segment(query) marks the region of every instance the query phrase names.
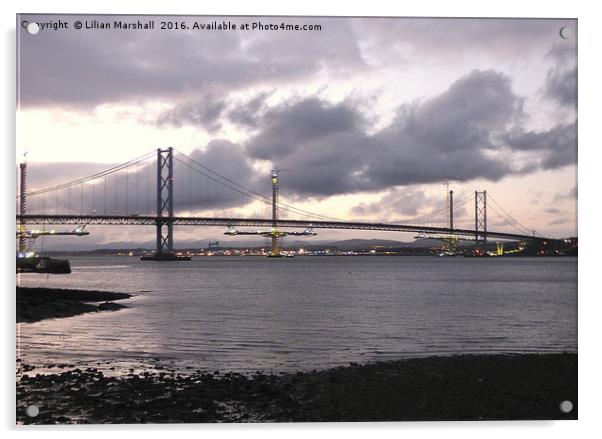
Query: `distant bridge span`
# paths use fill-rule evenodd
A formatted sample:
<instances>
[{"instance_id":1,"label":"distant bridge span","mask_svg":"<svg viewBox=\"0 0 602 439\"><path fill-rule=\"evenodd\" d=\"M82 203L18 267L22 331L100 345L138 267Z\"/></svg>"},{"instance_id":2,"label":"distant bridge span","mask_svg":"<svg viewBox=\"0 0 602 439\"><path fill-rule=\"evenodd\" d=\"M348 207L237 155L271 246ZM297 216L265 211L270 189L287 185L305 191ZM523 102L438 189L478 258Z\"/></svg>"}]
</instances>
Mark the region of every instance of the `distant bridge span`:
<instances>
[{"instance_id":1,"label":"distant bridge span","mask_svg":"<svg viewBox=\"0 0 602 439\"><path fill-rule=\"evenodd\" d=\"M232 226L265 227L272 227L273 223L272 219L248 218L220 218L198 217L183 217L177 216L167 217L128 215L35 215L17 215L16 220L25 224L67 224L80 225L84 224L99 225L136 225L155 226L160 223L172 220L173 226L219 226L223 227ZM278 219L278 228L300 228L333 229L402 232L409 232L433 235L449 235L463 237L493 238L507 240L530 241L542 241L555 240L547 237L489 231L484 232L467 229L453 229L441 227L421 226L398 224L357 222L295 220Z\"/></svg>"},{"instance_id":2,"label":"distant bridge span","mask_svg":"<svg viewBox=\"0 0 602 439\"><path fill-rule=\"evenodd\" d=\"M456 237L474 241L476 247L486 245L488 239L522 241L545 245L545 241L559 241L537 235L514 218L490 196L489 209L487 191L474 191L474 228L466 223L459 228L454 226L454 208L463 207L472 197L465 197L454 206L453 190L449 191L447 208L413 219L406 219L396 223L343 221L303 210L279 201L279 172L276 168L270 174L272 189L271 198L244 186L185 155L170 148L161 148L129 161L89 176L42 189L27 191L26 179L27 163L20 163L19 213L17 219L20 254L25 248L26 232L41 232L26 229L26 224L114 225L153 226L156 230L156 260L172 260L174 244L174 226L252 227L257 230L226 233L243 235L256 234L272 238L271 256L279 256L279 239L288 234L283 228L302 228L399 232L413 233L443 239ZM178 195L184 200L178 211L197 205L204 198L198 194L207 194L217 199L226 198L234 192L248 202L258 202L271 206L271 218L251 218L178 216L174 200L176 189L175 162L184 171L178 179ZM495 225L496 230L488 230L488 209L503 222ZM291 212L293 217L309 217L317 220L280 219L279 212ZM215 193L214 184L226 189L226 193ZM432 220L440 213L446 217L444 222ZM156 174L149 161L156 157ZM290 234L308 236L308 232L294 232ZM501 229L507 225L513 229Z\"/></svg>"}]
</instances>

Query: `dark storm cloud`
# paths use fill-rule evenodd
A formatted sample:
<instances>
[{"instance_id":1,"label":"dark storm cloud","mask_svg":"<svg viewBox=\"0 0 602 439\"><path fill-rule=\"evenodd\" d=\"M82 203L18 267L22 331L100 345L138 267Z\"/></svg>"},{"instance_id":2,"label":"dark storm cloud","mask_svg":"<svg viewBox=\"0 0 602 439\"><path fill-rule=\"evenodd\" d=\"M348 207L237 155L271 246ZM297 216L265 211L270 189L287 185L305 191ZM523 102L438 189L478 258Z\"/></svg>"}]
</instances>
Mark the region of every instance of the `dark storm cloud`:
<instances>
[{"instance_id":1,"label":"dark storm cloud","mask_svg":"<svg viewBox=\"0 0 602 439\"><path fill-rule=\"evenodd\" d=\"M558 31L561 26L575 25L575 20L483 19L435 19L286 17L287 24L320 24L323 30L314 32L218 31L165 31L67 30L43 31L35 37L19 28L20 96L22 106L65 106L89 108L102 103L161 98L173 99L192 98L209 90L226 93L232 90L260 84L274 86L288 85L293 81L305 81L318 73L339 74L347 77L366 67L363 52L379 56L383 63L412 62L424 58L456 57L469 60L487 54L513 58L531 56L534 51L548 51L551 56L574 57L575 52L562 52L564 46L549 48L560 39ZM163 17L107 16L68 16L23 14L21 20L37 21L64 20L130 21L155 19L156 25ZM265 23L281 23L284 18L227 18L237 24L260 20ZM186 17L187 21L210 22L224 17Z\"/></svg>"},{"instance_id":2,"label":"dark storm cloud","mask_svg":"<svg viewBox=\"0 0 602 439\"><path fill-rule=\"evenodd\" d=\"M236 124L245 126L256 127L261 119L261 115L266 111L266 99L273 93L269 92L262 92L245 102L235 102L228 114L228 119Z\"/></svg>"},{"instance_id":3,"label":"dark storm cloud","mask_svg":"<svg viewBox=\"0 0 602 439\"><path fill-rule=\"evenodd\" d=\"M576 163L577 159L577 130L576 123L562 124L547 131L539 132L530 131L526 132L519 131L511 133L506 136L506 141L511 148L518 151L535 151L539 152L541 157L539 161L538 167L542 169L555 169L567 165Z\"/></svg>"},{"instance_id":4,"label":"dark storm cloud","mask_svg":"<svg viewBox=\"0 0 602 439\"><path fill-rule=\"evenodd\" d=\"M576 64L577 60L576 56L577 54L577 47L575 39L571 40L563 40L561 39L554 44L545 55L546 57L555 61L558 65L563 66L572 66Z\"/></svg>"},{"instance_id":5,"label":"dark storm cloud","mask_svg":"<svg viewBox=\"0 0 602 439\"><path fill-rule=\"evenodd\" d=\"M446 201L440 197L436 197L428 196L423 190L409 187L410 188L394 188L388 191L380 200L370 203L361 203L355 206L351 210L352 213L359 216L374 216L381 217L386 216L390 217L393 216L416 217L420 209L440 210L444 206Z\"/></svg>"},{"instance_id":6,"label":"dark storm cloud","mask_svg":"<svg viewBox=\"0 0 602 439\"><path fill-rule=\"evenodd\" d=\"M547 76L545 86L545 96L556 101L561 104L572 107L576 106L577 94L577 67L564 71L556 69L550 71Z\"/></svg>"},{"instance_id":7,"label":"dark storm cloud","mask_svg":"<svg viewBox=\"0 0 602 439\"><path fill-rule=\"evenodd\" d=\"M226 106L226 102L213 94L209 94L197 100L177 105L173 108L161 114L156 121L157 125L162 126L168 125L176 127L180 127L183 125L193 125L198 127L202 127L209 131L213 132L221 128L220 117Z\"/></svg>"},{"instance_id":8,"label":"dark storm cloud","mask_svg":"<svg viewBox=\"0 0 602 439\"><path fill-rule=\"evenodd\" d=\"M397 222L413 221L418 223L422 221L434 224L449 224L449 212L447 208L448 200L446 196L429 195L419 188L411 187L397 187L388 190L378 201L358 204L351 209L351 213L362 218L373 218L378 221ZM457 200L454 210L454 218L456 222L468 216L468 212L466 208L466 198L456 192Z\"/></svg>"},{"instance_id":9,"label":"dark storm cloud","mask_svg":"<svg viewBox=\"0 0 602 439\"><path fill-rule=\"evenodd\" d=\"M223 140L215 140L190 154L193 160L263 194L269 194L269 179L255 173L253 165L256 160L268 160L276 167L287 170L283 177L286 184L283 193L288 198L322 197L366 191L379 191L398 186L439 182L446 180L468 181L479 178L495 181L505 176L543 169L551 169L574 163L576 159L576 124L560 125L544 132L522 131L523 99L513 93L510 77L495 71L481 71L475 70L458 79L444 92L427 100L400 105L390 125L370 135L366 134L368 122L350 100L333 105L316 97L299 99L265 110L264 97L258 96L256 102L250 101L254 109L261 108L260 115L255 111L247 120L257 134L241 145ZM195 183L198 173L177 162L176 182L180 208L223 208L243 205L252 200L239 193L219 186L208 177ZM534 158L516 163L512 152L529 152ZM229 112L218 105L216 112ZM198 183L198 190L189 189ZM409 213L413 203L407 203Z\"/></svg>"},{"instance_id":10,"label":"dark storm cloud","mask_svg":"<svg viewBox=\"0 0 602 439\"><path fill-rule=\"evenodd\" d=\"M360 128L362 118L353 108L346 105L331 105L316 98L312 97L307 99L284 105L267 112L261 121L262 127L261 133L249 144L248 149L253 157L261 159L273 159L275 154L277 158L290 156L300 149L299 141L310 143L314 141L356 131Z\"/></svg>"},{"instance_id":11,"label":"dark storm cloud","mask_svg":"<svg viewBox=\"0 0 602 439\"><path fill-rule=\"evenodd\" d=\"M203 149L198 149L187 155L193 162L182 156L177 154L175 190L179 194L178 205L183 209L209 209L241 206L253 201L254 199L239 192L241 188L209 171L206 168L216 172L222 176L259 193L269 193L269 181L267 177L261 181L256 181L256 176L252 167L252 163L241 146L225 140L213 140ZM188 167L181 162L188 163ZM191 166L197 170L192 170Z\"/></svg>"},{"instance_id":12,"label":"dark storm cloud","mask_svg":"<svg viewBox=\"0 0 602 439\"><path fill-rule=\"evenodd\" d=\"M577 103L577 70L576 45L569 41L565 41L561 44L555 44L545 56L556 64L549 70L547 75L543 93L545 97L567 107L575 108Z\"/></svg>"},{"instance_id":13,"label":"dark storm cloud","mask_svg":"<svg viewBox=\"0 0 602 439\"><path fill-rule=\"evenodd\" d=\"M400 129L428 147L447 154L465 150L485 149L494 146L492 134L503 130L522 116L523 99L516 96L511 89L511 78L494 71L475 71L453 83L446 92L415 107L409 112L402 113L396 129Z\"/></svg>"},{"instance_id":14,"label":"dark storm cloud","mask_svg":"<svg viewBox=\"0 0 602 439\"><path fill-rule=\"evenodd\" d=\"M162 112L155 122L159 126L170 126L179 127L186 125L202 128L208 131L213 132L220 129L224 120L228 120L239 125L249 127L256 127L260 121L263 114L267 109L266 100L273 92L260 92L251 98L243 101L231 99L223 94L208 93L204 96L195 100L175 105L172 109Z\"/></svg>"},{"instance_id":15,"label":"dark storm cloud","mask_svg":"<svg viewBox=\"0 0 602 439\"><path fill-rule=\"evenodd\" d=\"M576 20L557 19L492 19L474 18L408 19L380 18L359 20L353 24L358 34L364 37L362 47L374 52L377 57L379 53L389 56L396 56L396 62L411 62L436 55L438 59L461 59L478 61L483 55L514 59L531 56L535 53L546 53L554 42L562 42L559 31L562 26L576 27ZM565 46L572 45L570 41L566 41Z\"/></svg>"},{"instance_id":16,"label":"dark storm cloud","mask_svg":"<svg viewBox=\"0 0 602 439\"><path fill-rule=\"evenodd\" d=\"M366 190L378 190L392 186L441 181L445 179L464 181L481 177L496 180L515 171L507 160L490 157L486 151L498 148L495 137L503 133L522 113L522 99L512 93L510 77L493 71L473 71L452 84L445 93L423 102L400 106L395 119L391 125L372 135L364 134L365 121L356 109L346 102L334 105L312 98L275 108L266 114L262 131L248 142L247 149L253 158L270 160L279 167L293 169L286 177L287 183L298 194L304 196L322 196Z\"/></svg>"},{"instance_id":17,"label":"dark storm cloud","mask_svg":"<svg viewBox=\"0 0 602 439\"><path fill-rule=\"evenodd\" d=\"M182 31L120 31L92 30L82 31L68 30L44 31L34 37L20 28L20 101L22 106L76 107L89 108L103 103L162 98L171 99L205 94L209 88L214 92L227 92L234 89L269 82L274 85L287 81L306 78L321 70L349 72L362 66L362 60L348 20L335 20L312 18L312 24L321 24L328 32ZM150 17L89 16L85 17L67 16L70 21L92 19L112 22L119 19L127 21L148 20ZM57 20L66 16L49 16L21 15L21 19L32 21ZM306 24L309 19L286 18L292 24ZM252 21L251 18L233 18L229 20L236 23ZM195 17L199 21L210 22L216 19L211 17ZM282 19L272 18L261 21L281 23ZM154 17L157 24L162 17Z\"/></svg>"},{"instance_id":18,"label":"dark storm cloud","mask_svg":"<svg viewBox=\"0 0 602 439\"><path fill-rule=\"evenodd\" d=\"M267 112L262 120L260 133L248 142L247 149L251 157L272 161L276 166L293 170L286 176L288 186L297 194L303 196L325 196L350 192L381 190L392 186L438 182L446 179L464 181L480 178L496 181L507 175L529 172L539 169L551 169L574 163L576 159L576 124L559 125L545 132L525 132L520 129L523 112L523 99L513 93L510 78L500 72L475 70L454 82L447 91L428 100L399 106L395 120L388 126L372 135L365 134L366 121L349 102L333 105L314 97L277 107ZM514 151L531 151L537 153L538 159L514 163L508 153Z\"/></svg>"}]
</instances>

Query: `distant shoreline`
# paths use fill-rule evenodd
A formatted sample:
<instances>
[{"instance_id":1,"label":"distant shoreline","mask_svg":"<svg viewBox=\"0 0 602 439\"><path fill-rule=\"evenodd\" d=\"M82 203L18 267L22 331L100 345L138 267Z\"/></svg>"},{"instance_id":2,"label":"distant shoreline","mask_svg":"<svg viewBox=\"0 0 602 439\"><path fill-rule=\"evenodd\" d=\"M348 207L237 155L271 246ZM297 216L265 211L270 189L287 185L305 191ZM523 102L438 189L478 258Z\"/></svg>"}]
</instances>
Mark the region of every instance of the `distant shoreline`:
<instances>
[{"instance_id":1,"label":"distant shoreline","mask_svg":"<svg viewBox=\"0 0 602 439\"><path fill-rule=\"evenodd\" d=\"M112 301L130 298L131 294L89 290L62 289L52 288L33 288L16 286L16 323L30 323L47 319L69 317L90 312L116 310L127 307ZM101 304L93 304L101 301Z\"/></svg>"},{"instance_id":2,"label":"distant shoreline","mask_svg":"<svg viewBox=\"0 0 602 439\"><path fill-rule=\"evenodd\" d=\"M96 368L72 369L50 375L36 374L35 367L19 364L17 388L17 422L21 424L125 423L290 422L420 421L451 420L544 420L577 419L577 353L557 354L523 354L463 355L419 358L340 367L320 371L289 373L278 375L259 373L251 375L199 371L192 375L180 375L172 371L132 373L124 376L106 376ZM41 411L35 418L27 417L25 408L35 404ZM561 411L560 403L571 400L574 408L568 413Z\"/></svg>"},{"instance_id":3,"label":"distant shoreline","mask_svg":"<svg viewBox=\"0 0 602 439\"><path fill-rule=\"evenodd\" d=\"M353 257L424 257L437 258L442 256L434 252L423 252L419 251L413 252L396 253L392 252L384 253L372 253L366 251L362 253L357 252L353 253L344 252L328 254L311 254L295 255L296 258ZM153 252L154 251L137 252L135 251L131 254L125 251L121 252L103 251L61 251L53 250L44 252L47 256L78 257L118 257L139 259L142 256ZM205 259L206 258L234 258L238 257L253 258L265 258L268 254L214 254L210 255L204 254L198 254L193 251L183 250L179 250L176 252L195 258ZM541 255L525 254L508 254L501 256L491 256L491 258L538 258L578 258L578 254ZM459 259L466 256L458 254L453 256ZM284 249L285 252L289 250ZM470 256L471 259L475 257Z\"/></svg>"}]
</instances>

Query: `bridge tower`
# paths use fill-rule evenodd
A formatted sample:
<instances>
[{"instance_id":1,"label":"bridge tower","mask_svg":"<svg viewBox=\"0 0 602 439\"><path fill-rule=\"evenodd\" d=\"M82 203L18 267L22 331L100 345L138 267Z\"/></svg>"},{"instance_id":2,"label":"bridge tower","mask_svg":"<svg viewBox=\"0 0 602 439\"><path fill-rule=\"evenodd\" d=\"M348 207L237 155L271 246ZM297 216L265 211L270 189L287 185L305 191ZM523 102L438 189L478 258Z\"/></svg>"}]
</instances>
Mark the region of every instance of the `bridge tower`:
<instances>
[{"instance_id":1,"label":"bridge tower","mask_svg":"<svg viewBox=\"0 0 602 439\"><path fill-rule=\"evenodd\" d=\"M173 250L173 206L174 182L173 147L165 149L157 148L157 204L156 227L156 249L154 255L144 256L140 259L147 260L190 260L190 257L174 255Z\"/></svg>"},{"instance_id":2,"label":"bridge tower","mask_svg":"<svg viewBox=\"0 0 602 439\"><path fill-rule=\"evenodd\" d=\"M475 191L475 245L479 246L479 243L487 244L487 191L478 192L480 191Z\"/></svg>"},{"instance_id":3,"label":"bridge tower","mask_svg":"<svg viewBox=\"0 0 602 439\"><path fill-rule=\"evenodd\" d=\"M157 149L157 201L156 244L156 254L169 254L173 253L173 150L170 146L167 150Z\"/></svg>"},{"instance_id":4,"label":"bridge tower","mask_svg":"<svg viewBox=\"0 0 602 439\"><path fill-rule=\"evenodd\" d=\"M27 181L27 164L28 163L24 162L20 164L20 181L19 212L21 216L26 215L26 210L27 202L26 204ZM24 253L26 249L26 238L22 233L19 237L18 246L18 253ZM22 219L19 224L19 232L25 232L25 224Z\"/></svg>"},{"instance_id":5,"label":"bridge tower","mask_svg":"<svg viewBox=\"0 0 602 439\"><path fill-rule=\"evenodd\" d=\"M449 193L449 228L451 231L454 227L454 223L453 218L454 214L453 209L453 194L454 194L453 190L450 190Z\"/></svg>"}]
</instances>

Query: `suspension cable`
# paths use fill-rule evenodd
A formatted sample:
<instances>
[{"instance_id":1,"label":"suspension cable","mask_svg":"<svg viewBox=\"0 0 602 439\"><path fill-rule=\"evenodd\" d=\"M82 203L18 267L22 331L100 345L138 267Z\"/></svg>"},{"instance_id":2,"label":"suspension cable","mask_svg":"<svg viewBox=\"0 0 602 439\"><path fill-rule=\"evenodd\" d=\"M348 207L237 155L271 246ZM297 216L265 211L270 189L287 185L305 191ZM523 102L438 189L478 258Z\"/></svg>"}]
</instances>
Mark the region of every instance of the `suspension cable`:
<instances>
[{"instance_id":1,"label":"suspension cable","mask_svg":"<svg viewBox=\"0 0 602 439\"><path fill-rule=\"evenodd\" d=\"M395 221L386 222L385 224L411 224L417 222L423 221L430 218L434 217L443 213L449 213L449 207L446 207L439 210L423 215L412 218ZM460 201L454 203L454 208L461 207L466 204L470 200L470 196L466 195L468 196L463 197Z\"/></svg>"},{"instance_id":2,"label":"suspension cable","mask_svg":"<svg viewBox=\"0 0 602 439\"><path fill-rule=\"evenodd\" d=\"M227 180L225 182L200 170L180 159L176 155L175 159L179 162L191 169L217 183L245 196L259 201L266 204L271 205L272 203L270 198L251 189L247 188L199 163L182 153L177 154L185 157L193 163L222 179ZM304 216L319 218L330 220L340 221L340 219L314 213L289 205L285 203L279 202L277 205L279 209Z\"/></svg>"},{"instance_id":3,"label":"suspension cable","mask_svg":"<svg viewBox=\"0 0 602 439\"><path fill-rule=\"evenodd\" d=\"M506 217L496 209L495 205L503 210L499 204L495 203L489 206L498 216L503 221L508 225L512 227L516 230L522 233L529 235L534 232L523 226L515 220L510 216Z\"/></svg>"},{"instance_id":4,"label":"suspension cable","mask_svg":"<svg viewBox=\"0 0 602 439\"><path fill-rule=\"evenodd\" d=\"M127 162L97 173L87 177L82 178L50 187L27 193L25 195L29 197L43 194L54 191L59 190L98 179L106 175L109 175L119 171L127 167L141 162L149 158L155 152L151 152ZM19 196L15 197L19 199Z\"/></svg>"},{"instance_id":5,"label":"suspension cable","mask_svg":"<svg viewBox=\"0 0 602 439\"><path fill-rule=\"evenodd\" d=\"M518 230L522 229L523 233L525 230L529 235L535 231L528 228L522 224L511 215L498 203L489 194L488 199L494 203L506 216L506 218L498 211L492 206L493 210L501 217L506 220L508 224L514 227Z\"/></svg>"}]
</instances>

